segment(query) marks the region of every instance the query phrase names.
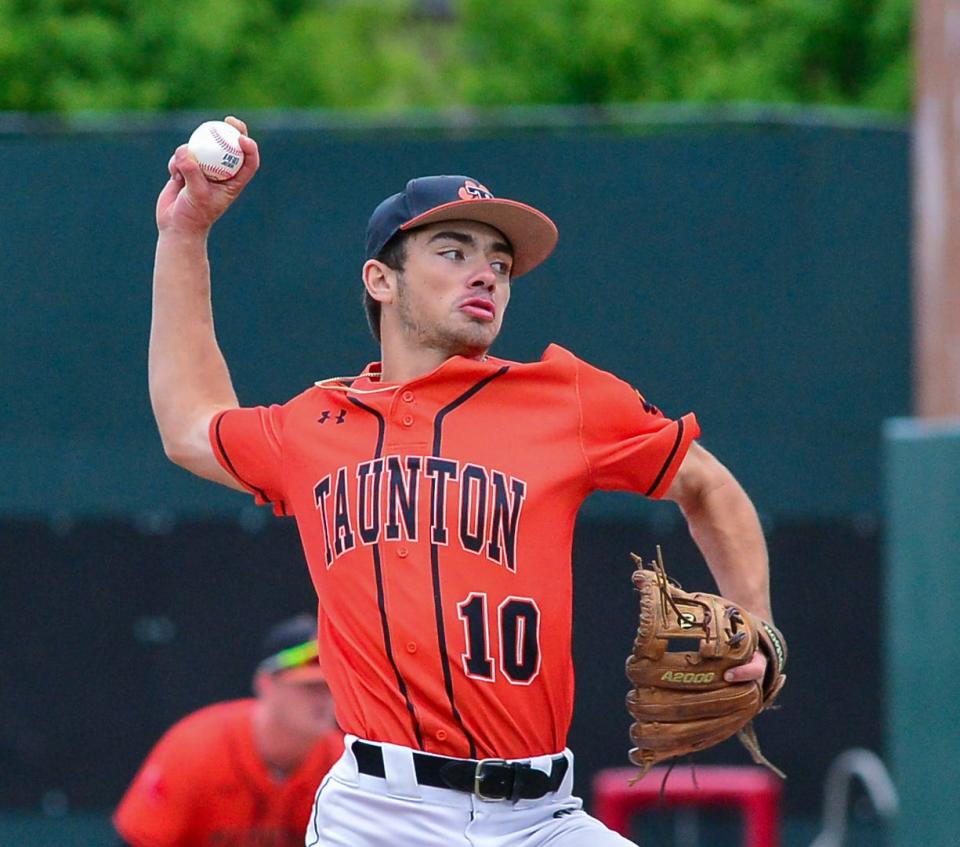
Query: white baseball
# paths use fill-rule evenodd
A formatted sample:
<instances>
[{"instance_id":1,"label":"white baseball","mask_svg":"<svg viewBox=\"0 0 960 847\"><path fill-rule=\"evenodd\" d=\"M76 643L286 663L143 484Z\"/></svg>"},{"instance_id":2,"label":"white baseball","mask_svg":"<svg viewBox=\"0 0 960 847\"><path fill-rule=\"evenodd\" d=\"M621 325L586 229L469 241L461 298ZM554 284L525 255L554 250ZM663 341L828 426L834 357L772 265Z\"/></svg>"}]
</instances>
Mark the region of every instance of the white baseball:
<instances>
[{"instance_id":1,"label":"white baseball","mask_svg":"<svg viewBox=\"0 0 960 847\"><path fill-rule=\"evenodd\" d=\"M218 182L228 180L237 173L244 161L244 155L239 145L240 132L234 126L222 121L208 121L201 124L191 135L188 142L188 151L198 162L201 170L208 180Z\"/></svg>"}]
</instances>

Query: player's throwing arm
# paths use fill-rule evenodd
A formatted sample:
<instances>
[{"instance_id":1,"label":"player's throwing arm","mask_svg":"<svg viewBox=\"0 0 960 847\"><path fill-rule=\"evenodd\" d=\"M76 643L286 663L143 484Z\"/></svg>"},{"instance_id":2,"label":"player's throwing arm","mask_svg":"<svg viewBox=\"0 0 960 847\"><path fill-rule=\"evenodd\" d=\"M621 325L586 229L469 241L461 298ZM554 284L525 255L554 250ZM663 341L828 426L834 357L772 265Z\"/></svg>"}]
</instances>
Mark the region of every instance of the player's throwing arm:
<instances>
[{"instance_id":1,"label":"player's throwing arm","mask_svg":"<svg viewBox=\"0 0 960 847\"><path fill-rule=\"evenodd\" d=\"M221 159L211 165L215 140L209 130L210 121L199 128L193 139L193 153L187 143L178 147L168 163L169 177L157 200L156 219L159 232L155 263L152 319L149 352L149 385L151 401L165 451L173 461L196 474L237 489L238 483L220 467L213 455L206 430L215 412L238 406L229 373L215 336L211 303L210 269L207 254L207 240L211 227L233 203L259 168L259 151L242 121L231 117L225 122L232 135L220 125L220 137L227 136L231 152L228 164L237 170L225 179ZM215 181L204 174L215 166Z\"/></svg>"}]
</instances>

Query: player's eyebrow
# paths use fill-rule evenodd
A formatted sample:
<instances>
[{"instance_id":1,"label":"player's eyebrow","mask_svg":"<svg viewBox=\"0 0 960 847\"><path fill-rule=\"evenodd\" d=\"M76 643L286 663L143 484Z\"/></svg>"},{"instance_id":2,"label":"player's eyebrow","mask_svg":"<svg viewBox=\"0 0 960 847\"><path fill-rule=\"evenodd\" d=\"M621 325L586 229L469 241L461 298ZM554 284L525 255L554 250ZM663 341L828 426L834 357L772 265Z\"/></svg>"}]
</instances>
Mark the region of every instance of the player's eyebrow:
<instances>
[{"instance_id":1,"label":"player's eyebrow","mask_svg":"<svg viewBox=\"0 0 960 847\"><path fill-rule=\"evenodd\" d=\"M470 247L474 247L478 244L476 238L471 234L458 231L440 231L431 236L428 240L428 244L438 240L452 240ZM506 241L495 241L491 246L494 251L501 252L513 257L514 253L513 248Z\"/></svg>"}]
</instances>

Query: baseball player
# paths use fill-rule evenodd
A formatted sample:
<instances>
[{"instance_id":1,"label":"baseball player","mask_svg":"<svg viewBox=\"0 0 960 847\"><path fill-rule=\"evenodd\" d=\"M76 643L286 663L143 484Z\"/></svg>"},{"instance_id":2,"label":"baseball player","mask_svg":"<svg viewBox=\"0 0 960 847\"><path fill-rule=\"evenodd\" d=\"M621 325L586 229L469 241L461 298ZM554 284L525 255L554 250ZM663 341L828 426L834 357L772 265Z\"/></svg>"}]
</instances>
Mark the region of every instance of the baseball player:
<instances>
[{"instance_id":1,"label":"baseball player","mask_svg":"<svg viewBox=\"0 0 960 847\"><path fill-rule=\"evenodd\" d=\"M122 844L131 847L293 847L302 843L317 785L343 751L343 736L334 723L332 698L317 658L316 619L303 614L277 624L266 635L254 678L256 697L212 704L186 717L169 729L149 754L115 812L113 822Z\"/></svg>"},{"instance_id":2,"label":"baseball player","mask_svg":"<svg viewBox=\"0 0 960 847\"><path fill-rule=\"evenodd\" d=\"M551 219L527 204L495 197L481 182L467 177L438 176L415 179L380 204L369 218L362 275L368 318L382 355L353 378L322 379L283 405L240 407L213 330L206 242L211 225L234 201L259 167L258 149L241 121L230 119L241 131L245 163L235 178L220 184L207 183L183 146L175 150L157 207L158 235L149 366L153 407L168 457L195 474L249 493L280 515L295 516L319 603L319 652L346 736L346 751L319 788L307 831L306 845L371 845L581 847L629 844L583 812L572 792L573 757L565 745L575 691L571 653L571 545L575 518L582 500L596 489L628 490L677 502L722 592L762 617L770 619L767 549L753 505L730 472L695 441L700 431L693 414L670 420L628 384L552 344L537 363L512 362L490 355L517 279L548 258L559 237ZM736 679L760 679L766 660L759 654L732 673Z\"/></svg>"}]
</instances>

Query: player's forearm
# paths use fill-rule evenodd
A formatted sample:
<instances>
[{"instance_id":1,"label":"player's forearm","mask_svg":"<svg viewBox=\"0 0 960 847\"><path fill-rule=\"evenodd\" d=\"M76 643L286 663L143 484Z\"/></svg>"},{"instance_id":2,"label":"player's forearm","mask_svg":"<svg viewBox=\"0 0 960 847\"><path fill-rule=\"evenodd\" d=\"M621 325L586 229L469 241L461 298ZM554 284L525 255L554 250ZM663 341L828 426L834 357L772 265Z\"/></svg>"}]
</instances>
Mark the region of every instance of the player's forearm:
<instances>
[{"instance_id":1,"label":"player's forearm","mask_svg":"<svg viewBox=\"0 0 960 847\"><path fill-rule=\"evenodd\" d=\"M705 489L695 498L680 504L688 523L691 535L703 554L717 583L720 593L767 620L772 620L769 583L769 569L766 543L756 511L748 496L733 476L725 468L717 484Z\"/></svg>"},{"instance_id":2,"label":"player's forearm","mask_svg":"<svg viewBox=\"0 0 960 847\"><path fill-rule=\"evenodd\" d=\"M149 350L149 384L151 401L161 437L168 455L175 460L194 445L205 444L205 424L216 410L238 406L227 366L215 336L210 291L210 275L205 233L161 232L157 245L154 275L153 308Z\"/></svg>"}]
</instances>

